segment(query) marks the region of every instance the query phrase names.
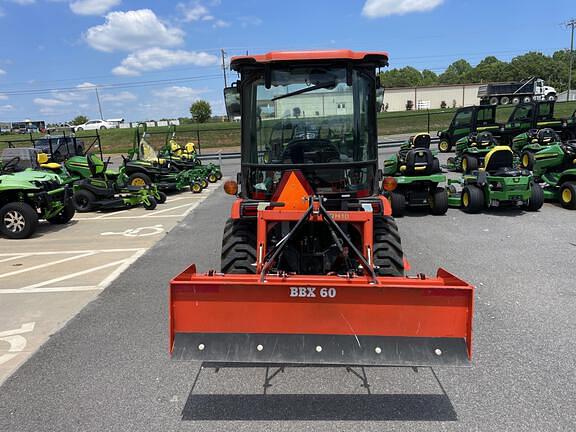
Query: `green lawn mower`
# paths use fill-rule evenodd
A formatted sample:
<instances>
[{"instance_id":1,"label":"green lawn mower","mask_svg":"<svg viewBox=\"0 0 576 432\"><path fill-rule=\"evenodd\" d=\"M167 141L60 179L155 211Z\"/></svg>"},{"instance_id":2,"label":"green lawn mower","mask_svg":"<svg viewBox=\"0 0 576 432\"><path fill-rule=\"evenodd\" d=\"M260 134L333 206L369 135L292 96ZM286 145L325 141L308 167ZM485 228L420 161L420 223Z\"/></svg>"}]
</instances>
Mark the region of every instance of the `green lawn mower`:
<instances>
[{"instance_id":1,"label":"green lawn mower","mask_svg":"<svg viewBox=\"0 0 576 432\"><path fill-rule=\"evenodd\" d=\"M189 142L182 146L176 139L176 132L172 128L167 139L166 144L160 153L160 156L170 161L172 165L176 166L179 170L192 170L200 176L204 178L210 183L214 183L221 179L222 175L220 167L216 164L210 163L203 165L201 160L197 156L194 142Z\"/></svg>"},{"instance_id":2,"label":"green lawn mower","mask_svg":"<svg viewBox=\"0 0 576 432\"><path fill-rule=\"evenodd\" d=\"M484 159L488 152L496 146L496 140L490 131L478 132L471 133L466 137L459 139L456 144L455 157L448 157L447 164L449 170L467 173L474 171L483 166Z\"/></svg>"},{"instance_id":3,"label":"green lawn mower","mask_svg":"<svg viewBox=\"0 0 576 432\"><path fill-rule=\"evenodd\" d=\"M431 139L429 134L423 133L411 137L401 148L399 152L388 159L384 163L384 175L388 177L384 181L384 195L390 199L392 207L393 216L398 217L403 215L406 206L413 207L428 207L432 215L444 215L448 208L448 196L446 190L438 184L446 182L446 178L441 169L439 162L430 149L430 143Z\"/></svg>"},{"instance_id":4,"label":"green lawn mower","mask_svg":"<svg viewBox=\"0 0 576 432\"><path fill-rule=\"evenodd\" d=\"M544 198L550 200L559 201L563 208L572 210L576 210L576 141L569 141L565 142L557 142L548 146L534 154L534 166L533 171L537 181L543 184L544 188Z\"/></svg>"},{"instance_id":5,"label":"green lawn mower","mask_svg":"<svg viewBox=\"0 0 576 432\"><path fill-rule=\"evenodd\" d=\"M519 157L521 167L529 170L533 170L535 160L534 155L554 143L560 143L561 139L557 132L550 128L545 128L541 129L532 129L513 138L512 143L512 149Z\"/></svg>"},{"instance_id":6,"label":"green lawn mower","mask_svg":"<svg viewBox=\"0 0 576 432\"><path fill-rule=\"evenodd\" d=\"M190 170L180 170L165 159L159 157L155 150L146 140L147 136L145 131L140 137L139 127L137 129L133 148L129 153L128 157L123 157L123 161L125 172L128 177L128 184L131 186L141 186L156 184L158 188L164 191L181 191L189 187L193 193L200 193L204 188L208 186L208 182L205 178L201 178L199 173L190 172Z\"/></svg>"},{"instance_id":7,"label":"green lawn mower","mask_svg":"<svg viewBox=\"0 0 576 432\"><path fill-rule=\"evenodd\" d=\"M0 167L0 233L8 239L23 239L32 236L38 227L39 219L44 219L53 224L66 224L72 219L75 213L75 208L71 198L72 191L70 186L64 185L57 174L35 170L31 168L32 159L36 156L28 149L4 149L2 156L2 163Z\"/></svg>"},{"instance_id":8,"label":"green lawn mower","mask_svg":"<svg viewBox=\"0 0 576 432\"><path fill-rule=\"evenodd\" d=\"M487 208L509 206L519 206L528 211L537 211L542 207L544 200L544 193L541 187L534 179L529 170L514 168L514 154L508 146L496 146L485 155L484 162L484 167L471 173L464 174L460 180L448 180L448 201L450 206L459 208L468 213L478 213Z\"/></svg>"}]
</instances>

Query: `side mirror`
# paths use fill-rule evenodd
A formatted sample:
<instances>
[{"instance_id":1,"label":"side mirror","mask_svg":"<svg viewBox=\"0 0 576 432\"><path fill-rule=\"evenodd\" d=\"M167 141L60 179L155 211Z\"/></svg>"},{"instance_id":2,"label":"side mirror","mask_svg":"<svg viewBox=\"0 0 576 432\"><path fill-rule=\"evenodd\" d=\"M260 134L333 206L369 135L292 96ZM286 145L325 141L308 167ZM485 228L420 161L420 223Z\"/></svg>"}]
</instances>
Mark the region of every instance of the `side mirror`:
<instances>
[{"instance_id":1,"label":"side mirror","mask_svg":"<svg viewBox=\"0 0 576 432\"><path fill-rule=\"evenodd\" d=\"M240 100L240 95L237 85L232 85L234 86L224 88L224 96L226 108L227 113L228 117L235 117L241 115Z\"/></svg>"}]
</instances>

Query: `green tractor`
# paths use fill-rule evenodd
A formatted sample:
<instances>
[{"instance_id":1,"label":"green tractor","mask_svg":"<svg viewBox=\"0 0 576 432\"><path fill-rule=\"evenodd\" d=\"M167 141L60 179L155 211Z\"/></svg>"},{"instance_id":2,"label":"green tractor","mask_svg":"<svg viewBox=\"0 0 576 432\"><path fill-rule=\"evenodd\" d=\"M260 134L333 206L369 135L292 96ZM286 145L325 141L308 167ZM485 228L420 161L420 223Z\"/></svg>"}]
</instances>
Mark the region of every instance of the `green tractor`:
<instances>
[{"instance_id":1,"label":"green tractor","mask_svg":"<svg viewBox=\"0 0 576 432\"><path fill-rule=\"evenodd\" d=\"M552 144L561 142L561 139L557 132L550 128L545 128L541 129L532 129L513 138L512 143L512 150L520 157L520 165L523 169L533 170L535 161L534 156L536 153L546 148Z\"/></svg>"},{"instance_id":2,"label":"green tractor","mask_svg":"<svg viewBox=\"0 0 576 432\"><path fill-rule=\"evenodd\" d=\"M39 219L44 219L53 224L66 224L72 219L75 213L75 208L71 199L72 193L71 187L63 184L59 176L53 173L34 170L31 165L35 155L28 149L5 149L2 155L2 163L0 167L0 233L8 239L23 239L32 236L38 227Z\"/></svg>"},{"instance_id":3,"label":"green tractor","mask_svg":"<svg viewBox=\"0 0 576 432\"><path fill-rule=\"evenodd\" d=\"M393 216L398 217L403 215L406 206L413 207L428 207L432 215L444 215L448 208L448 196L446 191L443 187L439 187L440 183L446 182L446 178L441 169L439 162L430 149L430 134L422 133L411 137L401 148L399 152L388 159L384 163L384 175L387 176L384 182L384 189L383 194L389 198L391 203Z\"/></svg>"},{"instance_id":4,"label":"green tractor","mask_svg":"<svg viewBox=\"0 0 576 432\"><path fill-rule=\"evenodd\" d=\"M498 144L490 131L478 132L471 133L466 137L459 139L456 144L455 157L449 157L447 161L447 166L449 170L457 171L467 173L474 171L483 166L485 156Z\"/></svg>"},{"instance_id":5,"label":"green tractor","mask_svg":"<svg viewBox=\"0 0 576 432\"><path fill-rule=\"evenodd\" d=\"M190 170L180 170L165 159L159 157L156 151L147 141L147 135L145 125L143 133L140 135L140 124L135 133L135 137L133 147L129 153L128 157L123 156L124 171L128 176L128 184L131 186L144 186L154 184L160 189L164 191L181 191L189 187L193 193L200 193L204 188L208 186L208 181L199 174Z\"/></svg>"},{"instance_id":6,"label":"green tractor","mask_svg":"<svg viewBox=\"0 0 576 432\"><path fill-rule=\"evenodd\" d=\"M534 154L534 166L533 171L536 179L544 185L544 198L550 200L559 201L563 208L572 210L576 210L576 141L568 141L566 142L556 142L548 146Z\"/></svg>"},{"instance_id":7,"label":"green tractor","mask_svg":"<svg viewBox=\"0 0 576 432\"><path fill-rule=\"evenodd\" d=\"M201 160L197 156L195 143L191 142L187 142L184 146L177 141L175 127L172 127L167 136L166 144L159 154L162 158L169 160L171 164L182 170L193 170L200 176L204 178L210 183L214 183L221 179L222 175L220 167L216 164L210 163L203 165Z\"/></svg>"},{"instance_id":8,"label":"green tractor","mask_svg":"<svg viewBox=\"0 0 576 432\"><path fill-rule=\"evenodd\" d=\"M496 146L487 153L484 159L484 167L471 173L464 174L460 180L448 180L448 200L450 206L459 208L468 213L478 213L487 208L509 206L519 206L528 211L537 211L542 207L544 200L544 192L528 170L514 168L514 154L508 146Z\"/></svg>"}]
</instances>

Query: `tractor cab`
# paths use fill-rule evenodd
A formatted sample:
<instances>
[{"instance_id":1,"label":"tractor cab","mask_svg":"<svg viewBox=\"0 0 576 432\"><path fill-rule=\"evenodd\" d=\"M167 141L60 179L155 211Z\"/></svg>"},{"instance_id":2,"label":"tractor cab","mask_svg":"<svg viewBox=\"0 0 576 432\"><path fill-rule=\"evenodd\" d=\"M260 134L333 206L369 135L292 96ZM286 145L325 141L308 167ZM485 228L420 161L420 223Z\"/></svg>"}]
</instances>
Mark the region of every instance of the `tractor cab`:
<instances>
[{"instance_id":1,"label":"tractor cab","mask_svg":"<svg viewBox=\"0 0 576 432\"><path fill-rule=\"evenodd\" d=\"M313 57L305 53L272 53L267 55L237 57L232 60L231 68L240 74L241 80L234 86L225 90L228 113L232 118L242 112L240 196L252 200L269 200L279 187L284 172L298 169L316 194L324 195L330 208L340 209L343 200L378 195L378 175L375 95L377 84L375 68L387 65L387 58L385 54L351 53L343 51Z\"/></svg>"},{"instance_id":2,"label":"tractor cab","mask_svg":"<svg viewBox=\"0 0 576 432\"><path fill-rule=\"evenodd\" d=\"M471 133L475 133L485 131L492 131L496 132L500 129L501 125L496 122L496 106L488 105L480 105L460 108L456 111L448 129L443 130L438 132L439 141L438 146L439 151L448 153L457 142L457 141L467 136Z\"/></svg>"}]
</instances>

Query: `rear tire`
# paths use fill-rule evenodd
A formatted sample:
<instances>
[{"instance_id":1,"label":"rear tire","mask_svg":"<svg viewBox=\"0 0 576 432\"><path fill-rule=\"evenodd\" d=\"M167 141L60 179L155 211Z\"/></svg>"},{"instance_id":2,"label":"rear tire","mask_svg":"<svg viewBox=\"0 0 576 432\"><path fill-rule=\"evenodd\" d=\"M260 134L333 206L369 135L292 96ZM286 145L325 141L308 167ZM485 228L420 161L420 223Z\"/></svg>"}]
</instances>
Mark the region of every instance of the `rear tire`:
<instances>
[{"instance_id":1,"label":"rear tire","mask_svg":"<svg viewBox=\"0 0 576 432\"><path fill-rule=\"evenodd\" d=\"M38 224L38 215L35 209L28 204L23 202L13 202L6 204L0 208L0 231L2 235L9 239L24 239L29 237L36 231Z\"/></svg>"},{"instance_id":2,"label":"rear tire","mask_svg":"<svg viewBox=\"0 0 576 432\"><path fill-rule=\"evenodd\" d=\"M498 105L499 101L498 97L497 97L494 96L489 99L489 104L494 106L497 105Z\"/></svg>"},{"instance_id":3,"label":"rear tire","mask_svg":"<svg viewBox=\"0 0 576 432\"><path fill-rule=\"evenodd\" d=\"M532 101L532 97L528 96L525 96L523 99L523 103L528 103Z\"/></svg>"},{"instance_id":4,"label":"rear tire","mask_svg":"<svg viewBox=\"0 0 576 432\"><path fill-rule=\"evenodd\" d=\"M406 205L406 201L405 197L401 194L397 192L390 192L390 202L392 209L392 215L395 217L402 217L404 214Z\"/></svg>"},{"instance_id":5,"label":"rear tire","mask_svg":"<svg viewBox=\"0 0 576 432\"><path fill-rule=\"evenodd\" d=\"M128 181L128 185L133 186L143 187L144 186L148 186L152 184L152 182L149 176L143 173L137 172L130 175Z\"/></svg>"},{"instance_id":6,"label":"rear tire","mask_svg":"<svg viewBox=\"0 0 576 432\"><path fill-rule=\"evenodd\" d=\"M91 212L94 208L94 203L96 200L95 194L87 190L81 189L74 193L73 200L77 212Z\"/></svg>"},{"instance_id":7,"label":"rear tire","mask_svg":"<svg viewBox=\"0 0 576 432\"><path fill-rule=\"evenodd\" d=\"M544 200L544 193L542 187L537 183L532 183L531 188L531 195L528 202L525 206L526 211L537 211L543 206Z\"/></svg>"},{"instance_id":8,"label":"rear tire","mask_svg":"<svg viewBox=\"0 0 576 432\"><path fill-rule=\"evenodd\" d=\"M468 155L464 155L461 162L461 168L463 173L468 173L478 169L478 159L475 158Z\"/></svg>"},{"instance_id":9,"label":"rear tire","mask_svg":"<svg viewBox=\"0 0 576 432\"><path fill-rule=\"evenodd\" d=\"M190 190L194 193L200 193L202 192L202 188L200 184L195 182L190 185Z\"/></svg>"},{"instance_id":10,"label":"rear tire","mask_svg":"<svg viewBox=\"0 0 576 432\"><path fill-rule=\"evenodd\" d=\"M447 212L448 208L448 193L444 188L440 187L436 187L434 191L430 195L429 199L430 209L430 213L433 215L443 215Z\"/></svg>"},{"instance_id":11,"label":"rear tire","mask_svg":"<svg viewBox=\"0 0 576 432\"><path fill-rule=\"evenodd\" d=\"M74 216L76 211L76 208L73 200L68 200L65 206L60 213L52 217L47 219L49 223L56 224L65 224L69 222Z\"/></svg>"},{"instance_id":12,"label":"rear tire","mask_svg":"<svg viewBox=\"0 0 576 432\"><path fill-rule=\"evenodd\" d=\"M519 97L514 97L512 100L512 104L514 105L518 105L520 102L521 101Z\"/></svg>"},{"instance_id":13,"label":"rear tire","mask_svg":"<svg viewBox=\"0 0 576 432\"><path fill-rule=\"evenodd\" d=\"M394 219L388 216L375 216L373 224L373 235L374 239L373 244L373 251L375 272L379 276L404 276L404 263L403 254L400 236Z\"/></svg>"},{"instance_id":14,"label":"rear tire","mask_svg":"<svg viewBox=\"0 0 576 432\"><path fill-rule=\"evenodd\" d=\"M508 105L510 102L510 98L506 96L503 96L500 100L500 104L504 105Z\"/></svg>"},{"instance_id":15,"label":"rear tire","mask_svg":"<svg viewBox=\"0 0 576 432\"><path fill-rule=\"evenodd\" d=\"M237 274L256 274L256 247L257 239L255 222L243 220L228 219L225 226L222 241L221 264L221 271L228 274L232 273Z\"/></svg>"},{"instance_id":16,"label":"rear tire","mask_svg":"<svg viewBox=\"0 0 576 432\"><path fill-rule=\"evenodd\" d=\"M533 153L528 151L521 152L521 156L520 160L522 168L529 170L533 170L534 165L534 161L535 161Z\"/></svg>"},{"instance_id":17,"label":"rear tire","mask_svg":"<svg viewBox=\"0 0 576 432\"><path fill-rule=\"evenodd\" d=\"M206 179L202 179L201 181L200 179L200 183L203 190L204 189L208 187L208 181Z\"/></svg>"},{"instance_id":18,"label":"rear tire","mask_svg":"<svg viewBox=\"0 0 576 432\"><path fill-rule=\"evenodd\" d=\"M208 182L213 183L217 182L218 180L217 176L216 175L216 174L211 173L208 177Z\"/></svg>"},{"instance_id":19,"label":"rear tire","mask_svg":"<svg viewBox=\"0 0 576 432\"><path fill-rule=\"evenodd\" d=\"M576 210L576 183L568 182L564 182L560 187L560 200L562 207L572 210Z\"/></svg>"},{"instance_id":20,"label":"rear tire","mask_svg":"<svg viewBox=\"0 0 576 432\"><path fill-rule=\"evenodd\" d=\"M478 187L474 185L466 185L462 191L461 206L464 211L471 214L478 213L484 208L484 195L482 190Z\"/></svg>"}]
</instances>

